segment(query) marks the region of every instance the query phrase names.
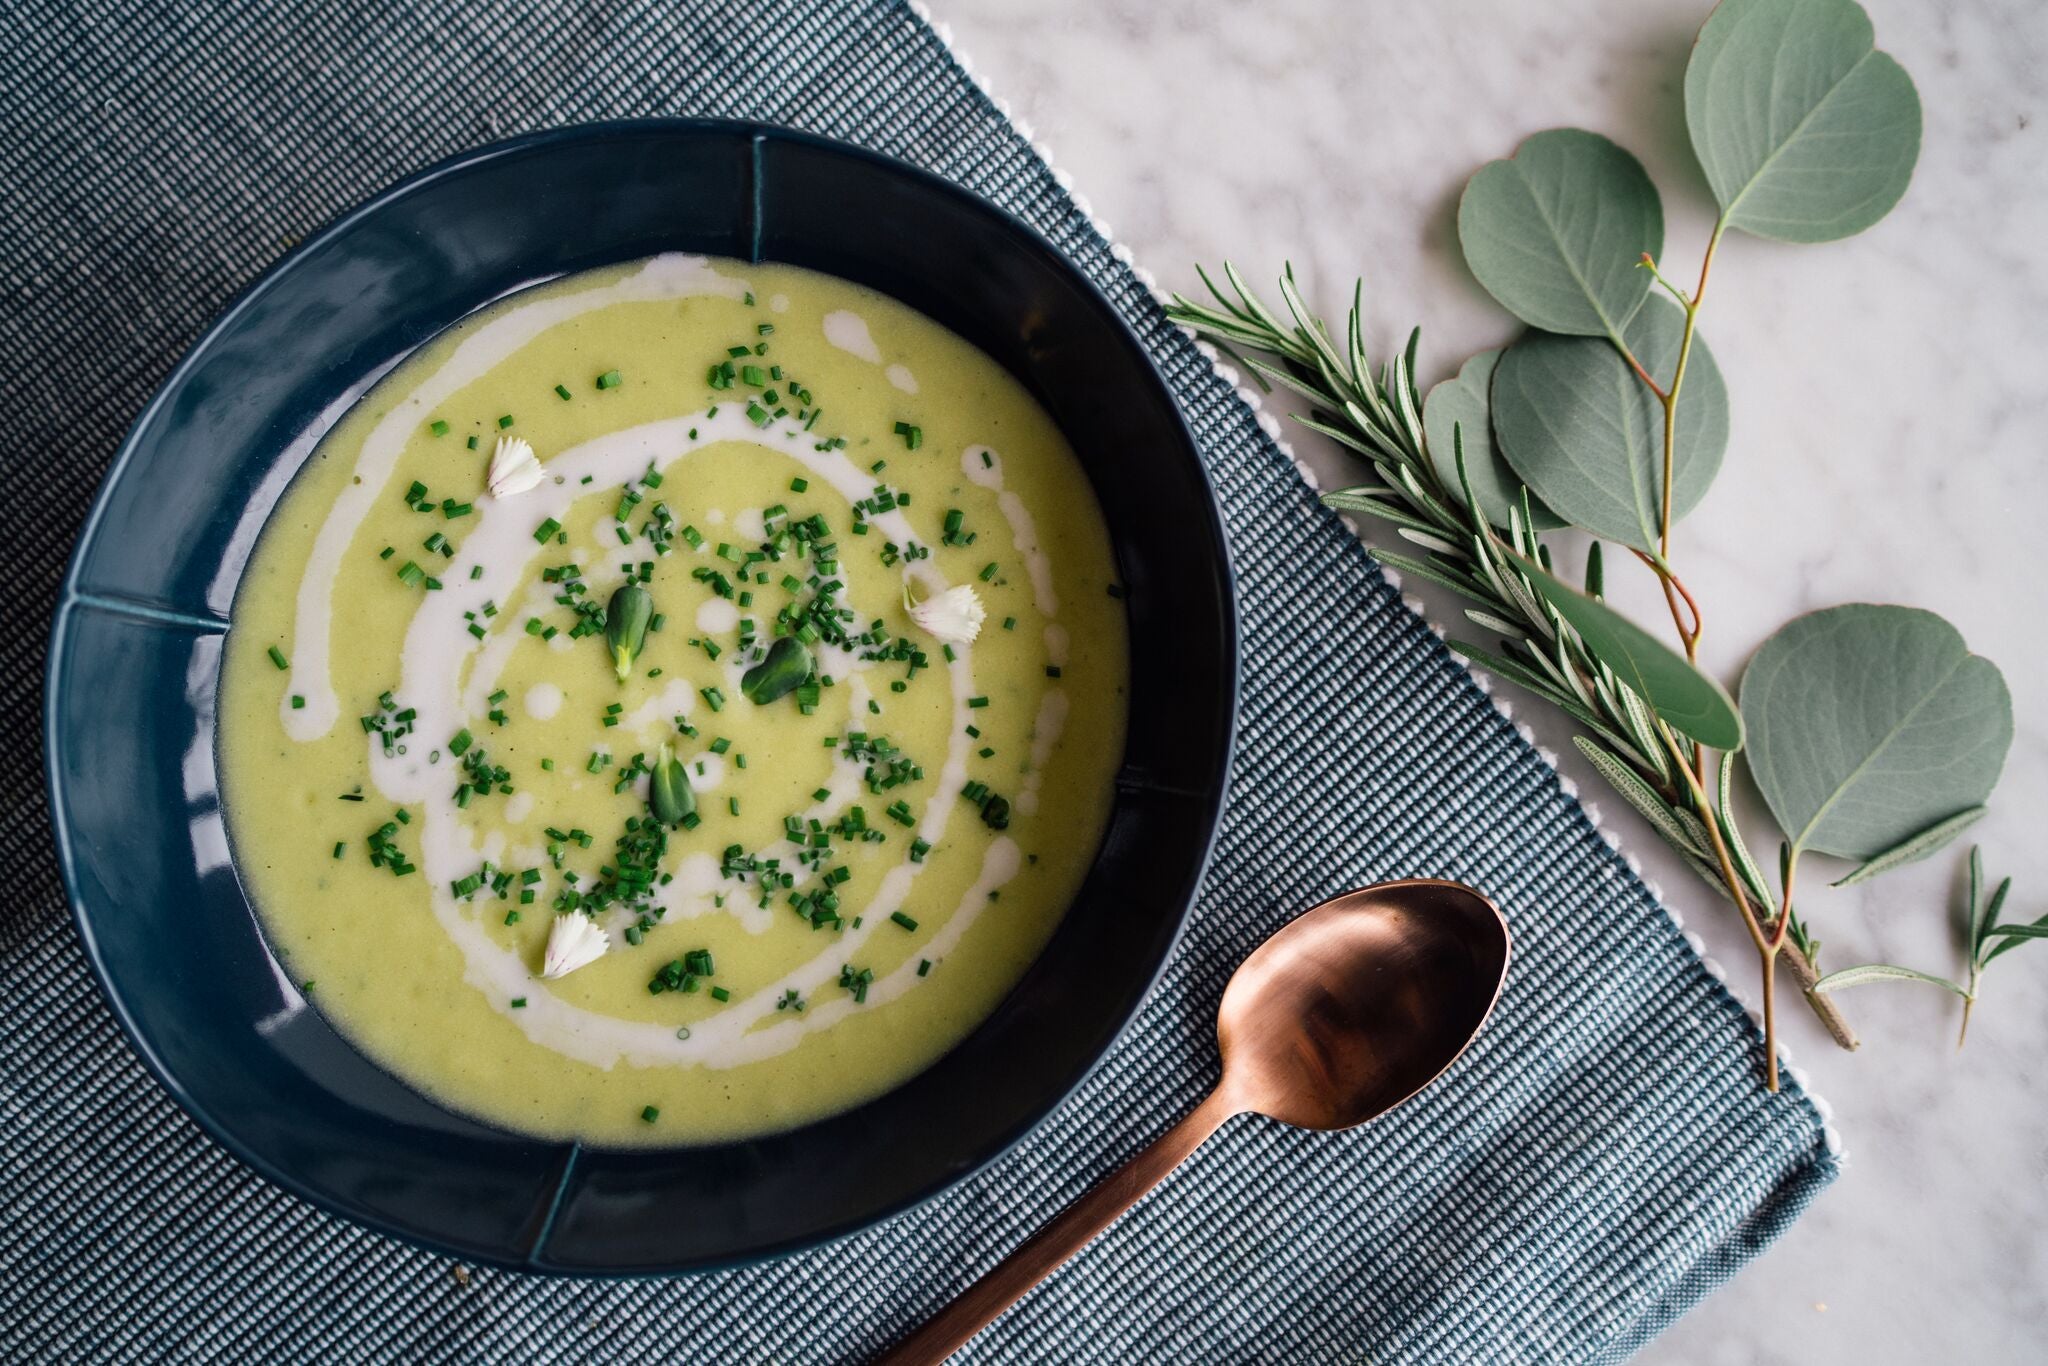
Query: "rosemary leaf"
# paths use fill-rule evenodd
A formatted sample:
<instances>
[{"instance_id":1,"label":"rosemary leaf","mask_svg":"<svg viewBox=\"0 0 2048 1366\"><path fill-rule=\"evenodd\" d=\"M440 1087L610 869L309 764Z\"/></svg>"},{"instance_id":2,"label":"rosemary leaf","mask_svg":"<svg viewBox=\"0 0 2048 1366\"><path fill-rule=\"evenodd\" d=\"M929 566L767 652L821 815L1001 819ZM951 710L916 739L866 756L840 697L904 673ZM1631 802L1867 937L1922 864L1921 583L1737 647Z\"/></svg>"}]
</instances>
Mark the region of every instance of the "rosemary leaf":
<instances>
[{"instance_id":1,"label":"rosemary leaf","mask_svg":"<svg viewBox=\"0 0 2048 1366\"><path fill-rule=\"evenodd\" d=\"M1374 545L1371 552L1382 564L1406 574L1412 574L1482 603L1490 604L1495 600L1482 586L1468 580L1461 580L1454 570L1379 547Z\"/></svg>"},{"instance_id":2,"label":"rosemary leaf","mask_svg":"<svg viewBox=\"0 0 2048 1366\"><path fill-rule=\"evenodd\" d=\"M1362 486L1337 490L1322 496L1321 500L1326 506L1342 511L1363 513L1401 526L1423 531L1434 531L1434 525L1405 509L1381 499L1374 490Z\"/></svg>"},{"instance_id":3,"label":"rosemary leaf","mask_svg":"<svg viewBox=\"0 0 2048 1366\"><path fill-rule=\"evenodd\" d=\"M1460 547L1433 533L1404 526L1397 528L1397 534L1413 543L1440 554L1455 557L1460 553Z\"/></svg>"},{"instance_id":4,"label":"rosemary leaf","mask_svg":"<svg viewBox=\"0 0 2048 1366\"><path fill-rule=\"evenodd\" d=\"M1467 618L1483 628L1496 634L1517 641L1526 639L1523 632L1515 623L1476 609L1466 608L1463 612Z\"/></svg>"},{"instance_id":5,"label":"rosemary leaf","mask_svg":"<svg viewBox=\"0 0 2048 1366\"><path fill-rule=\"evenodd\" d=\"M1733 862L1750 895L1765 911L1775 914L1776 900L1753 857L1748 850L1734 817L1732 795L1735 755L1725 751L1718 759L1717 781L1712 793L1716 820Z\"/></svg>"},{"instance_id":6,"label":"rosemary leaf","mask_svg":"<svg viewBox=\"0 0 2048 1366\"><path fill-rule=\"evenodd\" d=\"M1825 993L1881 981L1894 980L1915 981L1943 988L1967 1000L1968 994L1964 988L1949 980L1912 969L1890 964L1867 964L1833 972L1821 978L1812 989L1816 992Z\"/></svg>"},{"instance_id":7,"label":"rosemary leaf","mask_svg":"<svg viewBox=\"0 0 2048 1366\"><path fill-rule=\"evenodd\" d=\"M1551 703L1594 734L1612 749L1633 755L1633 749L1628 740L1612 731L1593 712L1559 691L1550 682L1518 662L1457 639L1446 641L1449 647L1475 665L1511 681Z\"/></svg>"},{"instance_id":8,"label":"rosemary leaf","mask_svg":"<svg viewBox=\"0 0 2048 1366\"><path fill-rule=\"evenodd\" d=\"M1983 956L1982 963L1986 965L2002 954L2031 938L2048 937L2048 915L2028 924L1996 927L1990 935L2001 937L2001 941Z\"/></svg>"},{"instance_id":9,"label":"rosemary leaf","mask_svg":"<svg viewBox=\"0 0 2048 1366\"><path fill-rule=\"evenodd\" d=\"M1951 842L1988 812L1988 807L1982 804L1963 810L1920 831L1869 859L1831 885L1838 888L1857 884L1891 870L1929 857Z\"/></svg>"},{"instance_id":10,"label":"rosemary leaf","mask_svg":"<svg viewBox=\"0 0 2048 1366\"><path fill-rule=\"evenodd\" d=\"M1573 736L1573 743L1615 791L1626 800L1670 843L1681 853L1704 857L1706 846L1695 843L1691 834L1661 797L1624 762L1585 736Z\"/></svg>"}]
</instances>

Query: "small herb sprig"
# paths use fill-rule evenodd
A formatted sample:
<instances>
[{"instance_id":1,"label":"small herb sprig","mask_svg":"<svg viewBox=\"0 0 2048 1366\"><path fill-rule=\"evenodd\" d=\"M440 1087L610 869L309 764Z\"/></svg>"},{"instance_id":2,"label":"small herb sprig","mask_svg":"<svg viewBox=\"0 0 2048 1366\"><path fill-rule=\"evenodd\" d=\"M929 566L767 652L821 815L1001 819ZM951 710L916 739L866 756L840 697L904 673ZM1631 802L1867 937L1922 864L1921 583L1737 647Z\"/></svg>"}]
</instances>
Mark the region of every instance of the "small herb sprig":
<instances>
[{"instance_id":1,"label":"small herb sprig","mask_svg":"<svg viewBox=\"0 0 2048 1366\"><path fill-rule=\"evenodd\" d=\"M1936 615L1903 607L1853 604L1801 616L1765 641L1743 675L1741 705L1697 664L1705 614L1674 566L1672 526L1703 497L1721 463L1729 429L1727 388L1697 326L1716 254L1730 230L1801 243L1847 238L1879 221L1903 195L1919 152L1921 113L1911 78L1873 43L1869 21L1854 0L1723 0L1701 29L1684 80L1687 130L1719 209L1692 290L1673 285L1661 267L1664 216L1657 190L1635 157L1601 135L1570 128L1541 133L1473 176L1458 207L1459 240L1474 277L1529 329L1504 350L1483 352L1424 396L1416 380L1419 334L1377 371L1368 358L1357 288L1341 343L1306 304L1289 267L1279 281L1284 314L1269 308L1228 264L1225 290L1203 272L1213 304L1175 296L1168 315L1246 366L1262 386L1282 385L1308 402L1298 421L1365 458L1373 477L1323 501L1386 522L1421 554L1374 548L1385 564L1469 599L1464 616L1496 639L1494 648L1453 640L1451 648L1561 709L1583 729L1574 746L1704 880L1733 903L1760 957L1767 1085L1777 1088L1775 969L1782 958L1838 1044L1857 1046L1827 988L1919 974L1879 965L1822 978L1814 938L1793 903L1802 856L1815 852L1854 860L1847 885L1934 854L1982 816L2013 736L2011 700L2000 673ZM1606 605L1602 542L1623 548L1658 579L1682 653ZM1747 847L1731 799L1740 760L1783 833L1775 892ZM1583 592L1561 581L1542 533L1567 527L1590 533ZM1974 935L1968 1001L1995 946ZM2004 945L2033 933L2008 927Z\"/></svg>"},{"instance_id":2,"label":"small herb sprig","mask_svg":"<svg viewBox=\"0 0 2048 1366\"><path fill-rule=\"evenodd\" d=\"M1967 885L1961 907L1960 924L1967 968L1962 982L1897 965L1881 963L1864 964L1830 973L1819 983L1823 990L1840 990L1880 981L1916 981L1946 989L1962 999L1963 1006L1957 1041L1959 1049L1966 1043L1971 1016L1979 995L1984 970L1992 960L2030 940L2048 938L2048 914L2027 923L2002 923L1999 918L2013 883L2007 876L1986 897L1981 848L1973 848L1969 857Z\"/></svg>"}]
</instances>

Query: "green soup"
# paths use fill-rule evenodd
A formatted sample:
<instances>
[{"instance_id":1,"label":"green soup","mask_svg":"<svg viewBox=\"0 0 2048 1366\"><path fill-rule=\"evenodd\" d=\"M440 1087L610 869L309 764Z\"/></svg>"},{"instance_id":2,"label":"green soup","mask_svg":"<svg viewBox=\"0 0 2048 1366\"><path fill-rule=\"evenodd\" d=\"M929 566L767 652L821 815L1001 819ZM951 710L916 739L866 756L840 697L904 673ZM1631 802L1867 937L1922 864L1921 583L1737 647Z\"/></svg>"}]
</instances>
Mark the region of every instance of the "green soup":
<instances>
[{"instance_id":1,"label":"green soup","mask_svg":"<svg viewBox=\"0 0 2048 1366\"><path fill-rule=\"evenodd\" d=\"M520 1131L613 1143L705 1142L787 1127L860 1103L926 1067L987 1016L1038 953L1078 888L1102 836L1125 730L1128 643L1107 532L1078 463L1047 415L989 358L919 314L859 286L786 267L664 256L527 289L466 321L388 374L326 436L271 518L236 599L222 676L220 755L235 860L292 982L373 1059L446 1105Z\"/></svg>"}]
</instances>

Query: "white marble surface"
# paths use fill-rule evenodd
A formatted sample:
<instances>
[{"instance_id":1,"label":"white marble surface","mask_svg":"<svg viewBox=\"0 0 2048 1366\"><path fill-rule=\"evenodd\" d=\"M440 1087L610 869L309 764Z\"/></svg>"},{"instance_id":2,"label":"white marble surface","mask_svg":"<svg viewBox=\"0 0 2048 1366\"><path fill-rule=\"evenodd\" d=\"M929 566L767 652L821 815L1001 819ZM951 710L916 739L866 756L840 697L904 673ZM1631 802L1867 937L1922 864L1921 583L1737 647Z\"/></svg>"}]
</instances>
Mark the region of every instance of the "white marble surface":
<instances>
[{"instance_id":1,"label":"white marble surface","mask_svg":"<svg viewBox=\"0 0 2048 1366\"><path fill-rule=\"evenodd\" d=\"M1849 600L1901 601L1941 611L2004 670L2015 697L2019 733L1990 817L1977 828L1994 874L2016 875L2011 914L2030 918L2048 909L2048 649L2024 613L2048 602L2028 555L2048 506L2048 127L2048 11L2035 0L1868 0L1880 41L1918 81L1927 133L1913 188L1891 218L1849 242L1801 249L1736 237L1724 245L1702 324L1732 390L1734 435L1718 485L1678 534L1675 558L1709 616L1705 661L1732 681L1750 650L1790 615ZM929 0L984 82L1029 125L1105 222L1166 287L1194 292L1194 265L1231 258L1263 282L1291 257L1320 306L1335 312L1361 273L1381 350L1423 324L1425 382L1510 335L1510 323L1464 270L1454 242L1455 200L1468 174L1540 128L1576 124L1609 134L1641 156L1665 195L1668 259L1695 271L1712 207L1685 140L1677 83L1707 0L1269 1ZM1785 1000L1790 1052L1828 1103L1845 1142L1848 1170L1786 1238L1643 1355L1654 1362L1875 1363L2048 1360L2048 945L2005 956L1991 972L1966 1051L1956 1052L1953 999L1919 986L1875 986L1841 998L1865 1042L1857 1055L1837 1051L1794 999ZM1833 967L1880 958L1948 973L1959 965L1947 920L1960 858L1947 853L1929 864L1806 902ZM1611 796L1599 808L1754 1004L1754 957L1731 914L1683 871L1647 827ZM1327 481L1346 482L1348 461L1327 445L1294 442ZM1532 703L1517 706L1549 747L1570 753L1567 729ZM1446 597L1425 595L1437 620L1455 616Z\"/></svg>"}]
</instances>

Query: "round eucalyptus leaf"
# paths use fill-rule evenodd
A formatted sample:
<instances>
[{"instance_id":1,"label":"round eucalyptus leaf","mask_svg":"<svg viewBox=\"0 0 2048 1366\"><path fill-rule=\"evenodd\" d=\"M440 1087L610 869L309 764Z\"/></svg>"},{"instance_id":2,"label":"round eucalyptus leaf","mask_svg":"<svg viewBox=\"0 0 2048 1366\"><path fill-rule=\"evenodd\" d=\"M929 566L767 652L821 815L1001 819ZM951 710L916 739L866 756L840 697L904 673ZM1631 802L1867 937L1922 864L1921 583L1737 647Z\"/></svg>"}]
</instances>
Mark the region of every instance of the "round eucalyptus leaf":
<instances>
[{"instance_id":1,"label":"round eucalyptus leaf","mask_svg":"<svg viewBox=\"0 0 2048 1366\"><path fill-rule=\"evenodd\" d=\"M1495 526L1508 527L1510 508L1518 508L1524 484L1501 459L1493 443L1489 393L1500 349L1479 352L1467 361L1456 376L1432 387L1425 400L1423 415L1427 448L1438 475L1447 490L1461 491L1456 455L1459 438L1465 457L1465 473L1482 513ZM1555 530L1567 524L1532 494L1530 512L1536 530Z\"/></svg>"},{"instance_id":2,"label":"round eucalyptus leaf","mask_svg":"<svg viewBox=\"0 0 2048 1366\"><path fill-rule=\"evenodd\" d=\"M1658 193L1637 158L1606 138L1575 128L1538 133L1522 143L1512 158L1488 163L1470 179L1459 202L1458 227L1463 253L1475 277L1508 310L1527 324L1562 335L1618 336L1649 290L1652 279L1639 263L1644 252L1657 257L1663 245L1663 215Z\"/></svg>"},{"instance_id":3,"label":"round eucalyptus leaf","mask_svg":"<svg viewBox=\"0 0 2048 1366\"><path fill-rule=\"evenodd\" d=\"M1934 613L1893 605L1852 604L1815 612L1791 621L1765 642L1746 669L1740 692L1751 771L1770 809L1794 847L1860 860L1873 859L1946 818L1986 801L1999 776L2014 732L2010 694L1996 665L1968 651L1958 630Z\"/></svg>"},{"instance_id":4,"label":"round eucalyptus leaf","mask_svg":"<svg viewBox=\"0 0 2048 1366\"><path fill-rule=\"evenodd\" d=\"M1663 484L1663 409L1613 346L1604 340L1530 331L1511 346L1497 363L1491 397L1495 434L1503 460L1557 516L1600 537L1648 552L1657 547ZM1700 502L1719 469L1728 438L1728 401L1725 385L1703 337L1696 335L1679 403L1672 497L1674 523ZM1647 302L1624 329L1623 340L1648 373L1667 383L1675 368L1684 318L1676 305L1659 299Z\"/></svg>"},{"instance_id":5,"label":"round eucalyptus leaf","mask_svg":"<svg viewBox=\"0 0 2048 1366\"><path fill-rule=\"evenodd\" d=\"M1722 0L1701 28L1684 79L1687 124L1697 157L1730 225L1762 236L1796 242L1827 242L1863 231L1889 212L1907 188L1920 149L1922 112L1913 81L1892 57L1875 49L1871 21L1855 0Z\"/></svg>"}]
</instances>

